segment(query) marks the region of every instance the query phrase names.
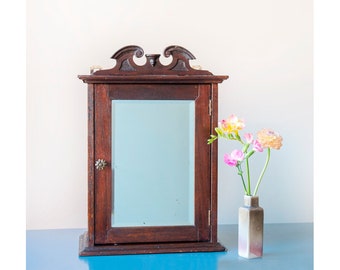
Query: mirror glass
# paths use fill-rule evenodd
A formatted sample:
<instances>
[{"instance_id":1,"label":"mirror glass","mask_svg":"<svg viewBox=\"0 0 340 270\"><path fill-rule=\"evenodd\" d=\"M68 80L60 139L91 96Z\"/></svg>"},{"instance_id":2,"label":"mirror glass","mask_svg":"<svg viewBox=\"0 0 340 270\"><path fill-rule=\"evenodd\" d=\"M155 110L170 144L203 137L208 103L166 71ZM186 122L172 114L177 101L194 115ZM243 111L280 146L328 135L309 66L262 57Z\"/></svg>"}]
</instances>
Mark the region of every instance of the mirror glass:
<instances>
[{"instance_id":1,"label":"mirror glass","mask_svg":"<svg viewBox=\"0 0 340 270\"><path fill-rule=\"evenodd\" d=\"M111 227L194 225L194 192L195 116L195 102L191 100L112 100L112 204Z\"/></svg>"}]
</instances>

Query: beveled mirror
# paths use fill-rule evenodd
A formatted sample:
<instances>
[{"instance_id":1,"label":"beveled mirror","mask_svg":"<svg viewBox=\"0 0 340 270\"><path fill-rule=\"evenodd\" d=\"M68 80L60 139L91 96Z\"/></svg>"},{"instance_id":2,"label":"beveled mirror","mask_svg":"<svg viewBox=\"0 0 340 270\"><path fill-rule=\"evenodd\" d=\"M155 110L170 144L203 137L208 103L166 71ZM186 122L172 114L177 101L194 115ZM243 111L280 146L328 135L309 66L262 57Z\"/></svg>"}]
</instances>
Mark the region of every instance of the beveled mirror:
<instances>
[{"instance_id":1,"label":"beveled mirror","mask_svg":"<svg viewBox=\"0 0 340 270\"><path fill-rule=\"evenodd\" d=\"M112 100L112 125L111 165L112 173L112 210L111 227L194 225L194 172L195 112L194 101L180 100Z\"/></svg>"}]
</instances>

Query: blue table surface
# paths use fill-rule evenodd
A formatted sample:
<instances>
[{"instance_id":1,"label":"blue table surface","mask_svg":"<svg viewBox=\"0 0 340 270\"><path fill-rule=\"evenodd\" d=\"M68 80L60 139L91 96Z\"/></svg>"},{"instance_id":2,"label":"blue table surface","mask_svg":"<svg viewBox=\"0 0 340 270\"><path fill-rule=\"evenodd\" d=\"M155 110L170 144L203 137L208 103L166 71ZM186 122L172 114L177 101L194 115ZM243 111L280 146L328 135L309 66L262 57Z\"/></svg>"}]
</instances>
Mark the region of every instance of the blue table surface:
<instances>
[{"instance_id":1,"label":"blue table surface","mask_svg":"<svg viewBox=\"0 0 340 270\"><path fill-rule=\"evenodd\" d=\"M264 224L264 254L262 258L250 259L245 259L238 256L237 251L237 225L219 225L218 230L219 242L229 250L224 252L184 253L162 254L132 255L98 256L84 257L78 257L79 236L87 229L64 229L42 230L28 230L26 234L26 270L33 270L103 270L107 269L148 270L166 270L170 269L179 270L191 270L198 269L202 270L227 269L231 270L244 269L250 270L254 269L269 270L292 269L297 270L308 269L313 270L313 223L288 223L286 224Z\"/></svg>"}]
</instances>

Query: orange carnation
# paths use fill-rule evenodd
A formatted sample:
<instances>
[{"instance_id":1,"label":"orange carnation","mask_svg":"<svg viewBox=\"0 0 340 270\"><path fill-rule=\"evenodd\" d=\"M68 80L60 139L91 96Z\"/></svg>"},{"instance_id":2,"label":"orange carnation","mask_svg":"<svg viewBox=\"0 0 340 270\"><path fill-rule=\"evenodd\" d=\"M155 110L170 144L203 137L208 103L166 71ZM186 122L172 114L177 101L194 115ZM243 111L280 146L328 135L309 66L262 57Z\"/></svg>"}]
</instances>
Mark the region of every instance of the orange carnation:
<instances>
[{"instance_id":1,"label":"orange carnation","mask_svg":"<svg viewBox=\"0 0 340 270\"><path fill-rule=\"evenodd\" d=\"M282 144L282 137L276 132L272 130L268 129L261 129L257 134L257 138L263 148L272 148L278 150L281 148Z\"/></svg>"}]
</instances>

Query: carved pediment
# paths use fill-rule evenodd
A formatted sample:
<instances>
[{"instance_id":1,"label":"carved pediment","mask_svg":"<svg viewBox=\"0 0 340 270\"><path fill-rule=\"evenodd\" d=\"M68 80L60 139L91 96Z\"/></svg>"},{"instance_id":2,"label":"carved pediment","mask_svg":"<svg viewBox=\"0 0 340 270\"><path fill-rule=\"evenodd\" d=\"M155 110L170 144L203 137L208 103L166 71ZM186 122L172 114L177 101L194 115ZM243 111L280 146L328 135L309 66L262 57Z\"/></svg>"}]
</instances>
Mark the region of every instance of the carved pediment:
<instances>
[{"instance_id":1,"label":"carved pediment","mask_svg":"<svg viewBox=\"0 0 340 270\"><path fill-rule=\"evenodd\" d=\"M177 75L212 75L210 71L196 69L192 68L189 61L195 59L194 55L186 49L180 46L175 45L169 46L165 49L163 55L167 58L172 57L171 63L167 65L162 64L159 59L161 55L159 54L145 54L146 62L144 65L135 64L134 57L140 58L144 56L144 52L142 48L134 45L130 45L122 48L115 53L111 58L116 60L116 65L112 69L100 70L93 73L93 75L135 75L139 74L156 75L171 75L169 74Z\"/></svg>"}]
</instances>

